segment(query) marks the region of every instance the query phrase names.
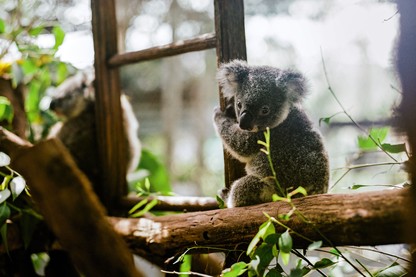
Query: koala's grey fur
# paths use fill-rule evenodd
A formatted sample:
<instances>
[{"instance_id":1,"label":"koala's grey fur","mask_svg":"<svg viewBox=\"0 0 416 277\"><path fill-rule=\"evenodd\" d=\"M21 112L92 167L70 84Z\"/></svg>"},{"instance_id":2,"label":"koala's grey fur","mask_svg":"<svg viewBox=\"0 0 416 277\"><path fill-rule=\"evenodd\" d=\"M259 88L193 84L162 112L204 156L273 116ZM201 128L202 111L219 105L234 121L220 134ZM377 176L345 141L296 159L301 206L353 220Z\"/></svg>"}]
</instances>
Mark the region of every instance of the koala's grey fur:
<instances>
[{"instance_id":1,"label":"koala's grey fur","mask_svg":"<svg viewBox=\"0 0 416 277\"><path fill-rule=\"evenodd\" d=\"M304 187L309 194L327 193L329 178L329 165L327 153L324 147L321 135L314 127L301 106L301 102L306 93L306 86L304 77L299 73L289 70L282 70L267 66L249 66L245 61L235 60L221 66L217 74L217 78L228 105L225 111L216 108L214 116L215 125L217 132L221 138L225 147L235 158L244 163L247 175L235 181L228 192L225 188L221 194L228 207L245 206L272 201L272 195L276 193L282 196L273 180L271 171L266 154L259 150L264 147L258 144L259 140L265 141L264 132L268 126L271 134L270 139L271 157L278 180L283 189L287 192L300 186Z\"/></svg>"},{"instance_id":2,"label":"koala's grey fur","mask_svg":"<svg viewBox=\"0 0 416 277\"><path fill-rule=\"evenodd\" d=\"M79 73L65 80L56 90L52 97L50 105L50 109L56 113L63 121L53 126L48 137L58 137L68 149L75 160L78 166L87 176L95 186L100 181L98 169L98 154L95 118L95 103L93 81L94 77L84 73ZM125 154L128 168L126 174L135 170L140 159L141 151L141 145L137 135L139 125L131 106L125 95L122 95L120 100L123 114L123 123L127 141L128 150Z\"/></svg>"}]
</instances>

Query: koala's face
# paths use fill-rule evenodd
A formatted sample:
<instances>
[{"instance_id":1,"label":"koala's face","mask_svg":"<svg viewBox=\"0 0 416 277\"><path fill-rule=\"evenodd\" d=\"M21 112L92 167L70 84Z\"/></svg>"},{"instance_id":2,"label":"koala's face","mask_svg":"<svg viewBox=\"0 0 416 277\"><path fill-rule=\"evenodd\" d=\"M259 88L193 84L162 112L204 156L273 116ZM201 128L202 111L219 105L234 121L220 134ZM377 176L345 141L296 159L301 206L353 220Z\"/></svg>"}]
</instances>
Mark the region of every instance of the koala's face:
<instances>
[{"instance_id":1,"label":"koala's face","mask_svg":"<svg viewBox=\"0 0 416 277\"><path fill-rule=\"evenodd\" d=\"M66 118L72 118L78 115L81 111L85 109L86 103L85 98L84 100L82 88L69 92L64 95L52 98L50 105L50 109L56 113L59 116Z\"/></svg>"},{"instance_id":2,"label":"koala's face","mask_svg":"<svg viewBox=\"0 0 416 277\"><path fill-rule=\"evenodd\" d=\"M256 132L265 130L267 127L274 128L286 119L290 109L287 93L276 86L275 79L263 74L260 70L254 70L248 73L247 77L243 81L237 89L235 97L235 111L239 127L244 130Z\"/></svg>"},{"instance_id":3,"label":"koala's face","mask_svg":"<svg viewBox=\"0 0 416 277\"><path fill-rule=\"evenodd\" d=\"M59 116L65 119L72 118L80 114L86 107L89 102L92 98L93 91L93 87L85 82L85 80L81 79L77 76L74 76L66 81L58 87L56 93L52 97L50 105L50 109L55 112Z\"/></svg>"},{"instance_id":4,"label":"koala's face","mask_svg":"<svg viewBox=\"0 0 416 277\"><path fill-rule=\"evenodd\" d=\"M224 97L229 98L234 97L235 112L238 124L241 129L253 132L264 131L267 127L272 128L277 126L286 119L292 106L300 100L304 93L304 79L301 74L290 71L284 71L279 69L266 66L248 66L245 62L237 60L223 65L218 72L217 78L223 89Z\"/></svg>"}]
</instances>

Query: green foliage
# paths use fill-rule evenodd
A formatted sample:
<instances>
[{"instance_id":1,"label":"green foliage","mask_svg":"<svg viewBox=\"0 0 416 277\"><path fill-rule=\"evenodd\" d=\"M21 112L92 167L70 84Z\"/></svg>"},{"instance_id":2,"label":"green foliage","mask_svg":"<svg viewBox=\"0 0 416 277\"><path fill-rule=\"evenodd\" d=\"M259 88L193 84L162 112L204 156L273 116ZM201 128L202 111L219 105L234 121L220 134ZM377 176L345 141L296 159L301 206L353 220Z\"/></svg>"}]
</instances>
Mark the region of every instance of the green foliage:
<instances>
[{"instance_id":1,"label":"green foliage","mask_svg":"<svg viewBox=\"0 0 416 277\"><path fill-rule=\"evenodd\" d=\"M7 251L7 220L12 219L15 217L20 217L21 234L25 247L28 247L37 224L41 220L41 216L32 209L31 204L27 202L27 197L30 196L25 181L21 175L9 167L10 159L5 153L0 152L0 178L1 182L0 189L0 234Z\"/></svg>"},{"instance_id":2,"label":"green foliage","mask_svg":"<svg viewBox=\"0 0 416 277\"><path fill-rule=\"evenodd\" d=\"M168 172L165 166L160 162L156 156L146 149L142 149L141 157L137 173L133 179L129 181L131 191L135 191L139 193L145 193L141 188L141 183L146 182L145 180L147 179L151 185L147 190L149 192L158 192L164 195L169 195L172 190L170 184Z\"/></svg>"},{"instance_id":3,"label":"green foliage","mask_svg":"<svg viewBox=\"0 0 416 277\"><path fill-rule=\"evenodd\" d=\"M0 96L0 122L4 122L8 125L11 125L13 118L13 107L12 107L10 102L6 97Z\"/></svg>"},{"instance_id":4,"label":"green foliage","mask_svg":"<svg viewBox=\"0 0 416 277\"><path fill-rule=\"evenodd\" d=\"M57 51L64 41L65 33L60 26L53 22L47 24L38 18L28 16L32 3L27 3L23 1L19 1L16 7L7 17L0 20L0 37L4 42L0 47L0 78L11 80L13 87L21 85L26 89L27 93L24 105L31 131L29 139L33 141L40 138L47 133L44 129L48 129L51 125L49 121L51 119L47 112L41 110L40 103L48 88L59 85L71 74L75 73L75 68L69 64L61 61L56 55ZM38 42L39 35L48 34L53 35L55 43L49 47L39 47ZM5 102L0 100L0 120L4 119L11 120L11 112ZM5 56L9 60L13 59L12 62L5 62ZM11 49L17 49L18 53L12 52ZM33 132L40 130L39 134Z\"/></svg>"}]
</instances>

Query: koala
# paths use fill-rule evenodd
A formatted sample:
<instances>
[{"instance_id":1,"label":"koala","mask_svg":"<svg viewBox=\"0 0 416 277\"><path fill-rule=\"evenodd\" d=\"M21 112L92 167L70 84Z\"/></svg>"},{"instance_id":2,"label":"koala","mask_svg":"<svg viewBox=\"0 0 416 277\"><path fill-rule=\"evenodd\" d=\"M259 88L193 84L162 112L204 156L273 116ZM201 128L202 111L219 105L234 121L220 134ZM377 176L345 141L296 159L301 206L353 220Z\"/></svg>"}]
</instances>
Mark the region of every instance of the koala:
<instances>
[{"instance_id":1,"label":"koala","mask_svg":"<svg viewBox=\"0 0 416 277\"><path fill-rule=\"evenodd\" d=\"M95 187L99 182L97 137L95 120L95 103L93 81L94 77L89 76L85 73L79 73L64 81L56 90L52 96L49 108L63 120L52 127L48 137L55 137L61 140L74 158L78 166L86 175ZM120 100L123 114L123 123L128 147L125 155L127 162L127 170L126 174L135 170L139 162L141 153L141 144L137 136L139 125L132 108L126 96L122 95Z\"/></svg>"},{"instance_id":2,"label":"koala","mask_svg":"<svg viewBox=\"0 0 416 277\"><path fill-rule=\"evenodd\" d=\"M282 196L273 179L273 174L268 161L267 155L260 150L265 147L258 144L259 140L265 141L264 132L268 126L270 130L270 155L278 181L285 193L299 186L304 187L309 194L318 194L327 192L329 180L329 167L328 156L321 135L314 127L301 105L306 93L306 80L300 73L290 70L283 70L267 66L249 66L245 61L235 60L220 66L217 75L217 80L221 88L227 104L225 111L217 107L214 112L214 124L226 150L234 157L244 164L247 175L233 182L229 190L224 189L219 193L228 207L247 206L272 201L272 195L277 194Z\"/></svg>"}]
</instances>

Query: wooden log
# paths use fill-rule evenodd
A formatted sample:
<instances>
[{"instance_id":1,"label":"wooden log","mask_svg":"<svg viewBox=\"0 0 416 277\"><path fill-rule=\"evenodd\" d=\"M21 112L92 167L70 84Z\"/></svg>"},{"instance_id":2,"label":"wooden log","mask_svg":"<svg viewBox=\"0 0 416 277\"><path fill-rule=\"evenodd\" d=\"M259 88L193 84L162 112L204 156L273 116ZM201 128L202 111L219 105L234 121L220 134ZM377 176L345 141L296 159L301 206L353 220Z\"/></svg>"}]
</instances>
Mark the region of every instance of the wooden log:
<instances>
[{"instance_id":1,"label":"wooden log","mask_svg":"<svg viewBox=\"0 0 416 277\"><path fill-rule=\"evenodd\" d=\"M97 143L99 151L99 164L101 179L101 187L97 192L101 200L109 213L114 213L116 208L115 206L123 195L127 194L126 174L127 168L126 160L124 154L127 148L123 124L120 97L120 84L118 68L108 68L108 59L117 53L117 23L115 11L115 0L108 0L104 1L96 0L91 1L94 45L95 61L95 93L97 136Z\"/></svg>"},{"instance_id":2,"label":"wooden log","mask_svg":"<svg viewBox=\"0 0 416 277\"><path fill-rule=\"evenodd\" d=\"M87 178L77 167L73 159L60 141L55 138L38 144L19 152L12 160L12 167L23 175L29 186L33 198L40 210L46 222L58 239L63 248L68 251L73 261L79 270L87 276L143 276L135 269L131 254L122 240L112 229L105 217L105 213Z\"/></svg>"},{"instance_id":3,"label":"wooden log","mask_svg":"<svg viewBox=\"0 0 416 277\"><path fill-rule=\"evenodd\" d=\"M156 59L182 54L190 52L205 50L215 48L216 44L216 39L215 34L205 34L194 38L180 41L168 44L161 46L153 47L148 49L137 51L127 53L117 54L110 58L108 64L113 67L151 60Z\"/></svg>"},{"instance_id":4,"label":"wooden log","mask_svg":"<svg viewBox=\"0 0 416 277\"><path fill-rule=\"evenodd\" d=\"M130 219L113 217L109 219L118 234L124 237L133 252L148 259L160 265L167 258L182 253L188 248L196 246L207 247L204 251L209 253L209 247L218 247L232 249L239 245L244 249L258 231L259 226L267 220L265 213L278 219L278 214L285 214L292 209L286 202L275 202L254 206L226 209L149 218ZM409 190L404 189L350 194L335 194L313 195L293 200L294 206L312 223L306 223L294 214L289 221L282 222L296 232L314 241L322 240L325 245L354 245L359 246L392 244L406 242L403 230L408 203L410 201ZM294 247L303 248L311 243L293 234L294 242ZM276 225L276 232L285 232L285 228Z\"/></svg>"},{"instance_id":5,"label":"wooden log","mask_svg":"<svg viewBox=\"0 0 416 277\"><path fill-rule=\"evenodd\" d=\"M244 20L244 4L243 0L229 0L225 1L221 0L214 0L215 22L215 27L217 42L217 64L219 65L230 61L234 59L238 59L247 60ZM225 183L225 187L229 188L233 181L245 175L244 164L233 158L228 152L224 150L224 161ZM226 104L220 88L219 92L220 104L221 109L224 111Z\"/></svg>"}]
</instances>

